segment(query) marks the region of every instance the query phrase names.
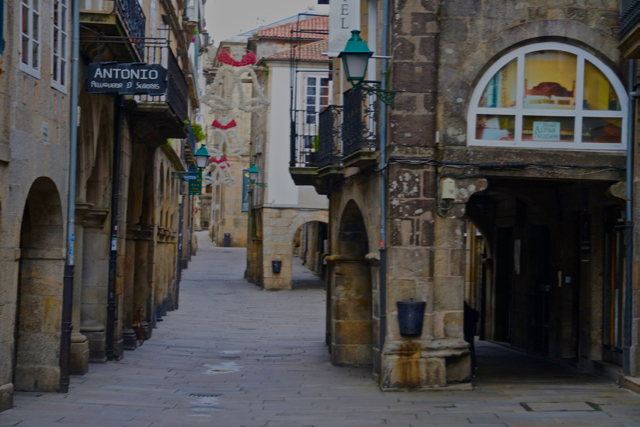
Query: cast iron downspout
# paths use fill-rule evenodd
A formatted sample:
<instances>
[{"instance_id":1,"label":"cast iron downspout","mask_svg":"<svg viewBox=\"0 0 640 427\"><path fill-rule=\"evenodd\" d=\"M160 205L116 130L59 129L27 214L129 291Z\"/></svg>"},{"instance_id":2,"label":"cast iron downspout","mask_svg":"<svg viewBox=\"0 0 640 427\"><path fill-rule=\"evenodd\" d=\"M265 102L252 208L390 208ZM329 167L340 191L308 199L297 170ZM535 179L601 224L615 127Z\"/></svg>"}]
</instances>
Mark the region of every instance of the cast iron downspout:
<instances>
[{"instance_id":1,"label":"cast iron downspout","mask_svg":"<svg viewBox=\"0 0 640 427\"><path fill-rule=\"evenodd\" d=\"M70 153L68 197L67 246L66 262L64 272L61 335L60 362L60 392L67 393L69 388L70 355L72 323L74 268L74 247L75 213L76 181L77 157L78 97L79 85L78 81L79 75L79 0L72 0L72 67L71 90L70 133Z\"/></svg>"},{"instance_id":2,"label":"cast iron downspout","mask_svg":"<svg viewBox=\"0 0 640 427\"><path fill-rule=\"evenodd\" d=\"M631 352L633 344L632 333L633 303L633 203L633 182L634 152L633 148L635 139L633 134L634 130L634 119L635 101L639 94L635 92L636 64L634 58L629 61L629 90L627 151L626 174L626 208L625 231L625 327L624 368L624 375L631 375Z\"/></svg>"},{"instance_id":3,"label":"cast iron downspout","mask_svg":"<svg viewBox=\"0 0 640 427\"><path fill-rule=\"evenodd\" d=\"M121 147L122 131L122 117L123 99L121 95L114 97L114 155L112 175L112 190L111 213L110 231L111 237L109 263L108 299L107 308L106 343L106 354L109 361L114 360L115 334L115 322L116 300L115 292L116 284L117 248L117 233L119 198L120 176Z\"/></svg>"},{"instance_id":4,"label":"cast iron downspout","mask_svg":"<svg viewBox=\"0 0 640 427\"><path fill-rule=\"evenodd\" d=\"M380 109L381 124L380 131L380 156L379 160L380 178L380 256L379 279L379 307L380 313L379 344L380 358L382 358L386 335L386 255L386 203L387 199L386 184L386 139L387 129L386 104L382 101ZM388 34L389 12L389 0L383 0L383 16L381 42L381 56L388 56ZM387 90L387 60L383 58L381 69L381 90ZM380 363L380 379L382 379L382 363Z\"/></svg>"},{"instance_id":5,"label":"cast iron downspout","mask_svg":"<svg viewBox=\"0 0 640 427\"><path fill-rule=\"evenodd\" d=\"M305 223L305 248L303 256L303 261L302 265L306 265L307 260L308 246L308 226L309 222Z\"/></svg>"}]
</instances>

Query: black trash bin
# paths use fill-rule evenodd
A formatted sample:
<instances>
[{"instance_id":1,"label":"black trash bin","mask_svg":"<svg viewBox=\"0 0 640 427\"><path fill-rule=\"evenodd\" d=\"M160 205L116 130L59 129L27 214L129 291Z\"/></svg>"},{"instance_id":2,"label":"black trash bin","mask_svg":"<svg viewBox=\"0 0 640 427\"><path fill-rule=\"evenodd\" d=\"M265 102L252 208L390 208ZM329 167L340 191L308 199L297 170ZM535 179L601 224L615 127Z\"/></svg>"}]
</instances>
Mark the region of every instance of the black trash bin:
<instances>
[{"instance_id":1,"label":"black trash bin","mask_svg":"<svg viewBox=\"0 0 640 427\"><path fill-rule=\"evenodd\" d=\"M224 233L224 239L223 246L226 247L231 247L231 237L230 233Z\"/></svg>"},{"instance_id":2,"label":"black trash bin","mask_svg":"<svg viewBox=\"0 0 640 427\"><path fill-rule=\"evenodd\" d=\"M277 260L276 261L272 261L272 270L274 274L278 274L281 272L282 262L283 261Z\"/></svg>"},{"instance_id":3,"label":"black trash bin","mask_svg":"<svg viewBox=\"0 0 640 427\"><path fill-rule=\"evenodd\" d=\"M398 317L399 328L401 335L408 336L418 336L422 334L424 314L426 306L426 302L409 300L411 301L397 301Z\"/></svg>"}]
</instances>

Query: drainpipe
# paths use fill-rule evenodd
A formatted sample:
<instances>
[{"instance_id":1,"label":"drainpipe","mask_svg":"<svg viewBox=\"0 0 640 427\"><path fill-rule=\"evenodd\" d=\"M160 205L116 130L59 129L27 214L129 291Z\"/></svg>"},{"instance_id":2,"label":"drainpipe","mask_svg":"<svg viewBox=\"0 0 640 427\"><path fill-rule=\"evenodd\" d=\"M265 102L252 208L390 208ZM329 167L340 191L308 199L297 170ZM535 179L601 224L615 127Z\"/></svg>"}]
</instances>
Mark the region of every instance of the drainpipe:
<instances>
[{"instance_id":1,"label":"drainpipe","mask_svg":"<svg viewBox=\"0 0 640 427\"><path fill-rule=\"evenodd\" d=\"M309 222L305 223L305 248L303 256L303 261L302 265L306 265L307 260L308 246L308 226Z\"/></svg>"},{"instance_id":2,"label":"drainpipe","mask_svg":"<svg viewBox=\"0 0 640 427\"><path fill-rule=\"evenodd\" d=\"M386 223L386 203L387 199L386 170L386 148L387 126L387 105L383 102L380 107L381 126L380 127L380 156L379 160L380 178L380 254L379 281L379 291L380 329L379 344L380 358L382 359L383 350L386 337L386 329L387 322L386 315L387 311L386 304ZM381 56L388 56L388 36L389 14L390 3L389 0L383 0L383 16L381 40ZM383 59L381 69L381 90L387 89L387 59ZM380 363L380 378L382 378L382 363Z\"/></svg>"},{"instance_id":3,"label":"drainpipe","mask_svg":"<svg viewBox=\"0 0 640 427\"><path fill-rule=\"evenodd\" d=\"M633 305L633 196L634 136L635 100L640 97L640 93L635 92L636 68L636 61L632 58L629 62L629 91L627 153L626 172L626 198L625 239L625 329L624 364L624 373L627 377L632 374L631 363L631 354L633 343L632 333Z\"/></svg>"},{"instance_id":4,"label":"drainpipe","mask_svg":"<svg viewBox=\"0 0 640 427\"><path fill-rule=\"evenodd\" d=\"M78 98L79 88L79 0L72 0L72 66L71 91L70 132L70 153L68 197L67 244L67 252L64 272L63 289L61 336L60 361L60 384L59 391L67 394L69 387L71 333L73 328L72 321L74 269L74 240L75 218L76 179L77 159Z\"/></svg>"},{"instance_id":5,"label":"drainpipe","mask_svg":"<svg viewBox=\"0 0 640 427\"><path fill-rule=\"evenodd\" d=\"M114 155L112 173L112 192L110 228L111 240L109 262L109 274L108 291L107 314L106 337L106 354L109 361L114 360L115 336L115 328L116 298L115 294L116 284L117 248L117 233L119 209L120 172L122 131L122 110L124 107L124 101L122 95L117 95L114 99Z\"/></svg>"}]
</instances>

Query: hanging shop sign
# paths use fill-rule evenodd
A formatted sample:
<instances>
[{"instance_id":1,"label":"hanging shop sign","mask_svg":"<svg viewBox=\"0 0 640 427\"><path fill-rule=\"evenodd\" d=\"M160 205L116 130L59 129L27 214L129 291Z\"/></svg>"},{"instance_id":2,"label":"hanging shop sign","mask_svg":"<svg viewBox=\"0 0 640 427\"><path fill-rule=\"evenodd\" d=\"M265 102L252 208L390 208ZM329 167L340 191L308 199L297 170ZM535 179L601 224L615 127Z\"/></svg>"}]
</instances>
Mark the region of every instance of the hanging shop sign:
<instances>
[{"instance_id":1,"label":"hanging shop sign","mask_svg":"<svg viewBox=\"0 0 640 427\"><path fill-rule=\"evenodd\" d=\"M167 87L167 70L159 64L129 63L90 63L86 68L86 79L85 83L87 92L91 94L118 94L122 95L129 94L144 95L163 95Z\"/></svg>"},{"instance_id":2,"label":"hanging shop sign","mask_svg":"<svg viewBox=\"0 0 640 427\"><path fill-rule=\"evenodd\" d=\"M188 195L200 195L202 192L202 171L190 171L183 175L183 180L188 183Z\"/></svg>"}]
</instances>

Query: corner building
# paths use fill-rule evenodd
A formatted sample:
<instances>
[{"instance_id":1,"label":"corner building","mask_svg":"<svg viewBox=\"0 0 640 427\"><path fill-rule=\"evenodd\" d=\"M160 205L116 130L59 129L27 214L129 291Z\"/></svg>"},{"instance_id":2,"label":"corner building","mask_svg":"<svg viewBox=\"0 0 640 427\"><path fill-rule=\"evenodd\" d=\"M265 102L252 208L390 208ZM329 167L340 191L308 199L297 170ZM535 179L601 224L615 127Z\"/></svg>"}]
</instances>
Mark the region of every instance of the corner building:
<instances>
[{"instance_id":1,"label":"corner building","mask_svg":"<svg viewBox=\"0 0 640 427\"><path fill-rule=\"evenodd\" d=\"M620 2L574 2L465 0L393 2L364 0L349 2L350 10L360 12L355 25L372 50L391 59L369 60L369 87L385 87L395 93L395 106L385 106L375 92L351 89L337 57L333 63L334 100L320 116L320 160L316 171L290 169L292 175L313 173L317 191L330 195L330 256L327 337L334 365L371 366L383 389L467 388L470 377L470 353L463 335L463 303L480 311L477 336L596 371L632 387L638 372L637 338L627 332L636 325L637 308L630 304L629 281L625 281L625 191L627 146L636 139L629 129L628 65L619 49L618 26L621 6ZM426 301L423 329L420 336L400 335L396 301ZM328 50L337 32L331 27ZM389 39L381 38L386 27Z\"/></svg>"}]
</instances>

